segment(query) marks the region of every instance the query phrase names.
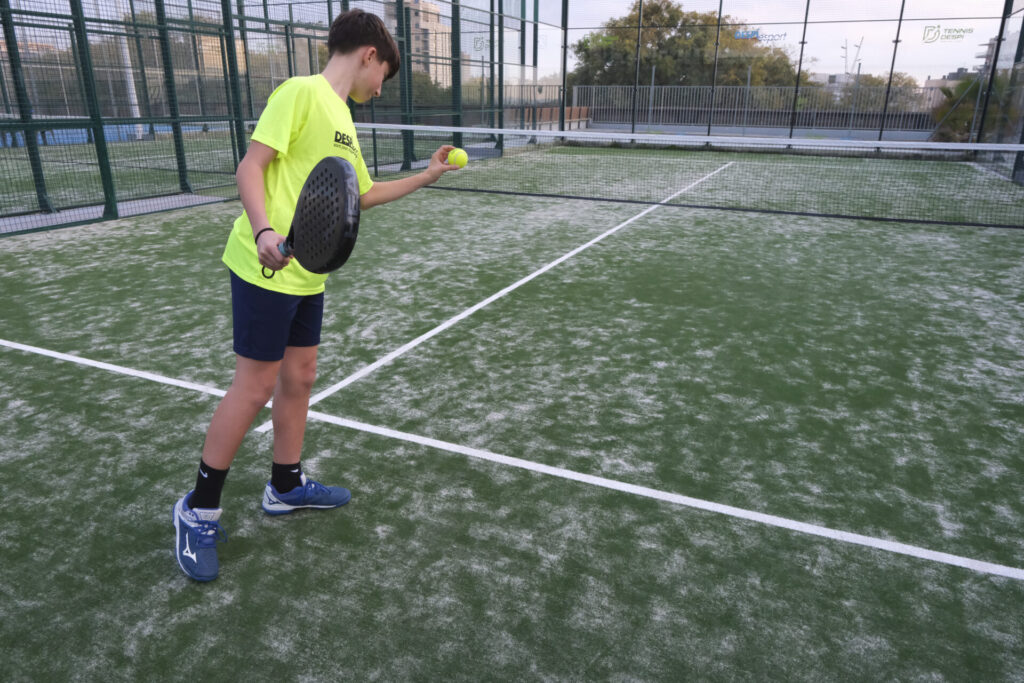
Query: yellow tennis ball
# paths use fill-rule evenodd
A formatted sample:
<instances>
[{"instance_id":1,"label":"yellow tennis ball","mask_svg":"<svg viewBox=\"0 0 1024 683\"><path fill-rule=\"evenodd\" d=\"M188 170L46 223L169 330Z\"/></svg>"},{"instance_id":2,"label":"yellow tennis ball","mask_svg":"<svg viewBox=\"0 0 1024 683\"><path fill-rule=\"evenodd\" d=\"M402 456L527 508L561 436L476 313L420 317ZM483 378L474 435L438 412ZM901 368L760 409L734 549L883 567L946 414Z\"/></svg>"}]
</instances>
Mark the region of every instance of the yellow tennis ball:
<instances>
[{"instance_id":1,"label":"yellow tennis ball","mask_svg":"<svg viewBox=\"0 0 1024 683\"><path fill-rule=\"evenodd\" d=\"M463 168L468 162L468 154L464 149L456 148L449 152L447 159L447 164Z\"/></svg>"}]
</instances>

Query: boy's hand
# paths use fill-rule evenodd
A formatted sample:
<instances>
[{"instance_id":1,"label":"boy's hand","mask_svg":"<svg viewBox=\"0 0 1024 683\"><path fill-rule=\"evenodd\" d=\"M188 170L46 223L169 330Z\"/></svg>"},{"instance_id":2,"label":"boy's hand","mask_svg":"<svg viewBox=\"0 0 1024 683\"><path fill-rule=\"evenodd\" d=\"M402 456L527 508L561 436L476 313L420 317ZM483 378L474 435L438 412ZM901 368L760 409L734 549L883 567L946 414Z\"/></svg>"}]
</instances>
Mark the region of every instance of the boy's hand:
<instances>
[{"instance_id":1,"label":"boy's hand","mask_svg":"<svg viewBox=\"0 0 1024 683\"><path fill-rule=\"evenodd\" d=\"M278 245L285 241L286 237L274 231L267 231L261 234L257 245L258 258L261 265L273 271L282 270L291 260L293 256L283 256L280 251Z\"/></svg>"},{"instance_id":2,"label":"boy's hand","mask_svg":"<svg viewBox=\"0 0 1024 683\"><path fill-rule=\"evenodd\" d=\"M456 148L451 145L442 145L431 157L430 161L427 168L424 172L430 176L430 182L433 183L445 172L459 170L458 166L448 164L447 159L449 152Z\"/></svg>"}]
</instances>

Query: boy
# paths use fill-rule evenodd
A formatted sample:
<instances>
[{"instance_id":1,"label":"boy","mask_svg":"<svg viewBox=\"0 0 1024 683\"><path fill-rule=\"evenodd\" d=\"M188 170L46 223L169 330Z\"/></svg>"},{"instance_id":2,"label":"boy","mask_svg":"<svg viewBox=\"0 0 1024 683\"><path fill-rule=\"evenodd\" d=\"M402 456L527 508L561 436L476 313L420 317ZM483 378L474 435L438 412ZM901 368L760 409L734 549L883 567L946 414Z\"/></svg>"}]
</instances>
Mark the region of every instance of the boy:
<instances>
[{"instance_id":1,"label":"boy","mask_svg":"<svg viewBox=\"0 0 1024 683\"><path fill-rule=\"evenodd\" d=\"M350 160L358 175L362 210L391 201L436 181L442 173L458 168L445 163L451 145L439 147L422 173L394 181L373 183L362 158L346 97L361 103L379 95L383 81L398 73L399 51L382 21L374 15L355 9L335 18L328 36L328 63L320 75L291 78L272 93L252 135L251 144L236 173L243 213L235 222L222 259L230 271L236 368L233 382L214 413L206 437L195 488L175 503L173 513L176 535L175 555L182 570L196 581L211 581L218 575L216 544L225 535L219 523L221 493L229 467L250 425L272 396L273 465L261 506L268 515L280 515L302 508L336 508L350 501L348 489L326 486L307 478L299 464L310 394L315 379L326 276L313 274L279 252L305 178L322 157L333 155ZM277 271L272 280L262 277L262 267Z\"/></svg>"}]
</instances>

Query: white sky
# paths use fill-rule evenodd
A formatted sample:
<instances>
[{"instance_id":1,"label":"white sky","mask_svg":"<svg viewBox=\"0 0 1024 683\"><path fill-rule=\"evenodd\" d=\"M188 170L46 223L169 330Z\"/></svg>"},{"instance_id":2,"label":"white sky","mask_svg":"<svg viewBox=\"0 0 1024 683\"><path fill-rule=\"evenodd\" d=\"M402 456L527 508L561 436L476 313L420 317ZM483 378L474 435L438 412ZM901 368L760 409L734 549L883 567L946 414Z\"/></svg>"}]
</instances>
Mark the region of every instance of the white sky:
<instances>
[{"instance_id":1,"label":"white sky","mask_svg":"<svg viewBox=\"0 0 1024 683\"><path fill-rule=\"evenodd\" d=\"M922 85L927 77L939 77L964 66L973 71L982 64L986 42L997 34L1004 0L906 0L900 47L895 70L912 74ZM901 4L900 0L811 0L805 59L805 70L820 73L842 73L844 69L843 44L847 44L849 71L856 72L854 53L859 42L862 73L888 75ZM750 28L779 37L772 45L785 47L795 60L798 55L806 0L723 0L723 14L745 21ZM569 38L570 45L609 19L626 15L632 0L569 0L570 27L585 27L590 30L571 28ZM542 40L541 75L557 70L558 49L562 37L551 35ZM718 12L719 0L682 0L685 11ZM559 21L561 1L541 0L541 19ZM1012 18L1008 33L1020 32L1023 13ZM1011 54L1017 45L1003 45L1003 55ZM954 39L947 29L960 29L962 38ZM1018 1L1016 9L1024 8L1024 2ZM574 64L570 52L570 70Z\"/></svg>"}]
</instances>

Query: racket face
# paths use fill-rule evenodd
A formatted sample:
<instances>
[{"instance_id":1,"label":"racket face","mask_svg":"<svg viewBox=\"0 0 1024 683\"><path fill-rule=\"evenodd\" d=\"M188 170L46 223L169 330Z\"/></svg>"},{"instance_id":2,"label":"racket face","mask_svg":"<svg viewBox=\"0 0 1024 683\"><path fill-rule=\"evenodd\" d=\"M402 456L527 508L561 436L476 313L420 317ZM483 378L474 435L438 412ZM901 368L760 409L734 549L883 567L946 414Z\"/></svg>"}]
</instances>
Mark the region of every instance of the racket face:
<instances>
[{"instance_id":1,"label":"racket face","mask_svg":"<svg viewBox=\"0 0 1024 683\"><path fill-rule=\"evenodd\" d=\"M289 236L295 257L306 270L316 273L327 273L341 267L348 259L355 245L360 215L358 182L354 168L347 160L337 157L327 157L319 162L307 178L299 197Z\"/></svg>"}]
</instances>

